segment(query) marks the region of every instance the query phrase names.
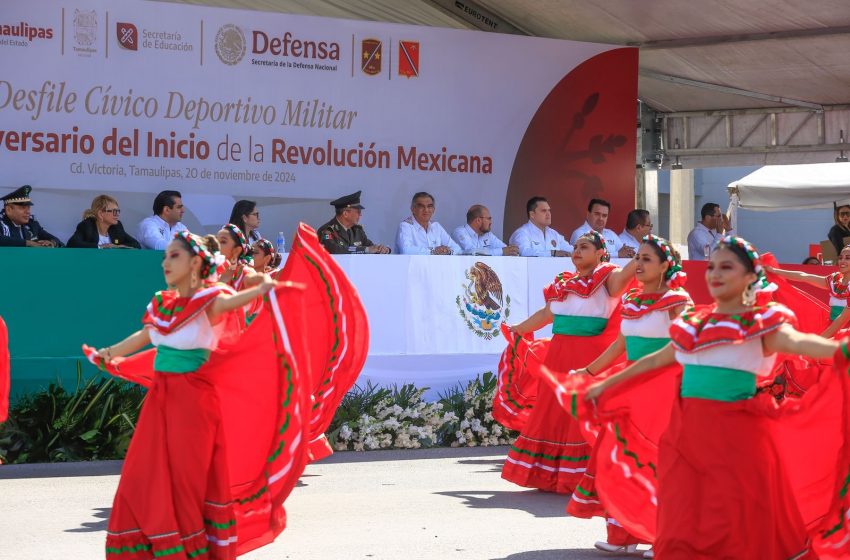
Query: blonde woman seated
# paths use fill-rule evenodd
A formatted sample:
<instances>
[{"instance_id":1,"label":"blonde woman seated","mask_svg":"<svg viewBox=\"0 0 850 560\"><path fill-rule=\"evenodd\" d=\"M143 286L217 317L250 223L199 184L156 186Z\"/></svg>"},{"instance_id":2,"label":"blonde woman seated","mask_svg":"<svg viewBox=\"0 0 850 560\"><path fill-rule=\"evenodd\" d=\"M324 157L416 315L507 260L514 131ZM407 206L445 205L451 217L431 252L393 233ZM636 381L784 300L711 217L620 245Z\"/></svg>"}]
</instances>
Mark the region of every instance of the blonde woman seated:
<instances>
[{"instance_id":1,"label":"blonde woman seated","mask_svg":"<svg viewBox=\"0 0 850 560\"><path fill-rule=\"evenodd\" d=\"M67 246L73 248L130 248L141 249L138 241L126 233L119 219L121 210L116 199L108 195L99 195L92 200L91 207L83 213L83 219L77 226L75 232L68 241Z\"/></svg>"}]
</instances>

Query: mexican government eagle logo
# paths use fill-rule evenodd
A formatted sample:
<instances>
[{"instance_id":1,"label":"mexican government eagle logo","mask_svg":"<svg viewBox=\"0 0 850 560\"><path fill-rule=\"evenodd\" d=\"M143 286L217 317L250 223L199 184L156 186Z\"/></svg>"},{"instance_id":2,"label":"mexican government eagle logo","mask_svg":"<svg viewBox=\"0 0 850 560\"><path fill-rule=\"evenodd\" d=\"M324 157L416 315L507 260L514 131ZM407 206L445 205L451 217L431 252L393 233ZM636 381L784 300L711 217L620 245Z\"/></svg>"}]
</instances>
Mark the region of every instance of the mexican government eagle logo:
<instances>
[{"instance_id":1,"label":"mexican government eagle logo","mask_svg":"<svg viewBox=\"0 0 850 560\"><path fill-rule=\"evenodd\" d=\"M499 334L501 324L509 317L511 300L509 295L503 294L502 283L494 270L482 262L477 262L465 272L465 277L469 282L462 285L464 292L456 297L456 303L461 317L465 322L468 328L478 336L486 340L490 340Z\"/></svg>"}]
</instances>

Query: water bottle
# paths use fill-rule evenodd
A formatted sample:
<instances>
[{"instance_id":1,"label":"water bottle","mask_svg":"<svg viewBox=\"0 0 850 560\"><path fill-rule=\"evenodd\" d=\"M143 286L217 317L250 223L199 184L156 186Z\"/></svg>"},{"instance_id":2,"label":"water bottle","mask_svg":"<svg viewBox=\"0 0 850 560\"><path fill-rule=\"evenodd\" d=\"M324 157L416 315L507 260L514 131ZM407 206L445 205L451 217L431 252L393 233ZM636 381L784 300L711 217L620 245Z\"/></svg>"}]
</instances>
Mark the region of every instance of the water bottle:
<instances>
[{"instance_id":1,"label":"water bottle","mask_svg":"<svg viewBox=\"0 0 850 560\"><path fill-rule=\"evenodd\" d=\"M276 248L277 252L282 254L286 252L285 249L285 239L282 231L278 233L276 244Z\"/></svg>"}]
</instances>

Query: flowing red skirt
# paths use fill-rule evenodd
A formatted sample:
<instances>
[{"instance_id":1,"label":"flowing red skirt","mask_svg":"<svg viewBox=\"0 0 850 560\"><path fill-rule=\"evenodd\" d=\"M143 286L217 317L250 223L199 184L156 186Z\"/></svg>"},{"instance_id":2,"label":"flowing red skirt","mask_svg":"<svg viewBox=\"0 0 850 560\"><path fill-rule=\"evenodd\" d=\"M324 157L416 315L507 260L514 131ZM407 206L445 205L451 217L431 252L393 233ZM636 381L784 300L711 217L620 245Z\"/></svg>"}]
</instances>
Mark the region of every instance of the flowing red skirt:
<instances>
[{"instance_id":1,"label":"flowing red skirt","mask_svg":"<svg viewBox=\"0 0 850 560\"><path fill-rule=\"evenodd\" d=\"M583 435L578 421L562 408L554 392L540 385L537 392L536 402L527 419L526 425L511 447L502 471L502 478L521 486L536 488L547 491L568 494L573 492L587 469L591 448ZM591 337L580 337L561 335L553 335L544 363L555 371L564 372L586 366L609 346L615 338L619 325L619 321L609 321L609 325L602 334Z\"/></svg>"},{"instance_id":2,"label":"flowing red skirt","mask_svg":"<svg viewBox=\"0 0 850 560\"><path fill-rule=\"evenodd\" d=\"M333 330L327 323L334 314L305 309L305 302L316 301L310 294L317 289L327 296L353 293L353 288L340 270L324 266L325 253L313 258L325 281L337 287L335 293L315 282L278 287L267 295L263 308L247 329L237 313L228 314L218 348L197 372L186 374L153 373L154 349L103 366L112 374L150 387L125 461L108 528L106 557L118 560L168 557L178 559L233 558L270 542L285 528L286 517L283 505L309 460L309 449L317 407L327 414L328 401L315 399L314 380L327 375L327 371L315 372L317 354L326 356L326 341L305 334ZM335 324L369 336L364 316L337 315ZM299 237L310 237L310 230L302 229ZM85 346L86 353L91 357L93 350ZM354 375L347 369L342 370L346 376ZM302 247L316 240L306 239Z\"/></svg>"},{"instance_id":3,"label":"flowing red skirt","mask_svg":"<svg viewBox=\"0 0 850 560\"><path fill-rule=\"evenodd\" d=\"M649 380L639 377L603 396L596 409L583 398L587 385L596 379L561 379L556 395L579 417L599 426L596 444L596 490L607 511L635 536L655 543L656 556L665 560L683 558L759 558L772 559L806 557L810 549L820 558L850 558L850 535L846 514L850 507L846 490L850 464L850 439L847 419L850 414L850 389L846 360L841 357L837 368L821 368L811 389L801 398L787 398L778 403L770 392L761 392L751 399L734 403L678 397L679 376L677 370L666 367ZM656 410L673 410L667 421Z\"/></svg>"}]
</instances>

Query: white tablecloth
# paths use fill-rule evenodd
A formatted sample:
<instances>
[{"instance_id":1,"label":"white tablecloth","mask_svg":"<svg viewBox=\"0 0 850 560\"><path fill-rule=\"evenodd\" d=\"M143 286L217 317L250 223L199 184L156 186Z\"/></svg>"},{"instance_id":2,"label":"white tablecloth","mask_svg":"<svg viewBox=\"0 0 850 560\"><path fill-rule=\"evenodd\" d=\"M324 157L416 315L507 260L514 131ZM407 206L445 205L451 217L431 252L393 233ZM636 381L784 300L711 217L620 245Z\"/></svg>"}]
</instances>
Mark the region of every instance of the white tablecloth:
<instances>
[{"instance_id":1,"label":"white tablecloth","mask_svg":"<svg viewBox=\"0 0 850 560\"><path fill-rule=\"evenodd\" d=\"M498 333L498 324L505 320L510 324L522 321L532 312L543 306L543 289L560 272L574 270L571 259L564 258L369 255L341 255L335 257L358 290L369 317L371 335L369 356L359 382L386 385L409 383L430 387L434 396L449 387L469 380L486 371L496 372L499 357L505 346L504 340ZM466 290L473 282L466 276L477 263L482 263L495 272L502 287L502 298L498 317L480 326L465 304L470 301ZM548 337L552 332L547 328L537 332L537 337ZM614 260L622 265L628 260Z\"/></svg>"}]
</instances>

